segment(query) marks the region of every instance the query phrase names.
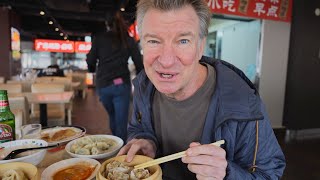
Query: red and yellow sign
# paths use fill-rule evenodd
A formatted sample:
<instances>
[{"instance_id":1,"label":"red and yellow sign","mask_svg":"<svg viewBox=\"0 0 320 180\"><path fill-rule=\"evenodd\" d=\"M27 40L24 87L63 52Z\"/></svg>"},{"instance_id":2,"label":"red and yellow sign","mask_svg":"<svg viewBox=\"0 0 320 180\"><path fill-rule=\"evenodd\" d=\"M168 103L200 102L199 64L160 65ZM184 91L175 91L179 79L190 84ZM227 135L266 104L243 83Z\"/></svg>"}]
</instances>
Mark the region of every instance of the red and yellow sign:
<instances>
[{"instance_id":1,"label":"red and yellow sign","mask_svg":"<svg viewBox=\"0 0 320 180\"><path fill-rule=\"evenodd\" d=\"M292 0L207 0L208 5L213 13L222 14L227 14L241 16L256 18L273 20L291 22L292 6Z\"/></svg>"}]
</instances>

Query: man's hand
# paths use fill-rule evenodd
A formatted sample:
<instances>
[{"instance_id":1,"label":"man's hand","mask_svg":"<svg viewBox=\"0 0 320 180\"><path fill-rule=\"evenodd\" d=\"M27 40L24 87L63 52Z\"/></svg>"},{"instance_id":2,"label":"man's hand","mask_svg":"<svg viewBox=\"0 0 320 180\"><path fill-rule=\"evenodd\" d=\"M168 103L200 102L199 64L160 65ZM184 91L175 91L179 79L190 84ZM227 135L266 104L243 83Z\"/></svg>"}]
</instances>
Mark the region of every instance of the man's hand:
<instances>
[{"instance_id":1,"label":"man's hand","mask_svg":"<svg viewBox=\"0 0 320 180\"><path fill-rule=\"evenodd\" d=\"M196 174L197 179L201 179L199 180L206 179L221 179L221 180L225 177L227 165L226 154L225 150L219 147L212 145L206 144L208 145L202 145L198 143L191 143L189 148L186 152L187 156L182 158L182 162L187 163L188 165L188 169L192 172Z\"/></svg>"},{"instance_id":2,"label":"man's hand","mask_svg":"<svg viewBox=\"0 0 320 180\"><path fill-rule=\"evenodd\" d=\"M126 160L127 162L131 162L135 154L140 154L153 158L155 157L156 150L156 146L154 142L152 140L144 139L132 139L123 147L122 147L117 155L123 155L127 154Z\"/></svg>"}]
</instances>

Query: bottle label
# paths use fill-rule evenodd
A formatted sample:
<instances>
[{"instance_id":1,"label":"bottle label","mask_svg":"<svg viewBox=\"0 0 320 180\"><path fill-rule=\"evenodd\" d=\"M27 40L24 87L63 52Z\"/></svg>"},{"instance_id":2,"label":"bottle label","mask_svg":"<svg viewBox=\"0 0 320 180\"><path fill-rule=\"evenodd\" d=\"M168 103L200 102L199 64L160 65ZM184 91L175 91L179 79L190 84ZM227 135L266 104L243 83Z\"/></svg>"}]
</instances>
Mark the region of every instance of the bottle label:
<instances>
[{"instance_id":1,"label":"bottle label","mask_svg":"<svg viewBox=\"0 0 320 180\"><path fill-rule=\"evenodd\" d=\"M9 104L8 100L0 100L0 107L5 107L9 106Z\"/></svg>"},{"instance_id":2,"label":"bottle label","mask_svg":"<svg viewBox=\"0 0 320 180\"><path fill-rule=\"evenodd\" d=\"M11 126L10 126L6 124L0 124L0 143L1 143L13 140L13 133L15 133L11 131L13 131Z\"/></svg>"}]
</instances>

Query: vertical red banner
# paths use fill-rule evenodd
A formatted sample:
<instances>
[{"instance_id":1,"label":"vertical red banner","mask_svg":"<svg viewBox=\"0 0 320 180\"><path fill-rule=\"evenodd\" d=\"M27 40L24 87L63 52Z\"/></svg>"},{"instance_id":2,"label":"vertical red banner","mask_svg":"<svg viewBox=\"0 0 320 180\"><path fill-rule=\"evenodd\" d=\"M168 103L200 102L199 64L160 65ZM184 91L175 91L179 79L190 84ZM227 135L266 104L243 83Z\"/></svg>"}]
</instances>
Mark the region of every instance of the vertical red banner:
<instances>
[{"instance_id":1,"label":"vertical red banner","mask_svg":"<svg viewBox=\"0 0 320 180\"><path fill-rule=\"evenodd\" d=\"M213 13L222 14L227 14L255 18L266 19L289 22L291 21L292 9L292 0L207 0L208 5Z\"/></svg>"}]
</instances>

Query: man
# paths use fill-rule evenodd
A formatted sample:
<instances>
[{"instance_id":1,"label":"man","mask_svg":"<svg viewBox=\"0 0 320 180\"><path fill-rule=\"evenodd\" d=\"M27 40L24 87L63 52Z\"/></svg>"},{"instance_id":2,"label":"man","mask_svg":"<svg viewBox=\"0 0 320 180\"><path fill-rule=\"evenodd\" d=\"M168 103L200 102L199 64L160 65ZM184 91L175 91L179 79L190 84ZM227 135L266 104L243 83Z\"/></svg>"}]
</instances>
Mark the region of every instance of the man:
<instances>
[{"instance_id":1,"label":"man","mask_svg":"<svg viewBox=\"0 0 320 180\"><path fill-rule=\"evenodd\" d=\"M130 162L135 154L139 153L154 158L163 156L182 151L187 149L187 156L181 159L165 163L161 165L163 172L163 179L275 179L281 178L285 165L285 159L271 127L262 102L255 87L242 72L233 66L223 61L202 57L210 16L210 12L205 2L201 0L140 0L137 6L137 17L138 25L144 57L145 72L140 73L134 81L135 88L133 117L128 128L128 142L117 155L127 154L126 160ZM218 147L208 144L223 139L227 143L222 147Z\"/></svg>"}]
</instances>

